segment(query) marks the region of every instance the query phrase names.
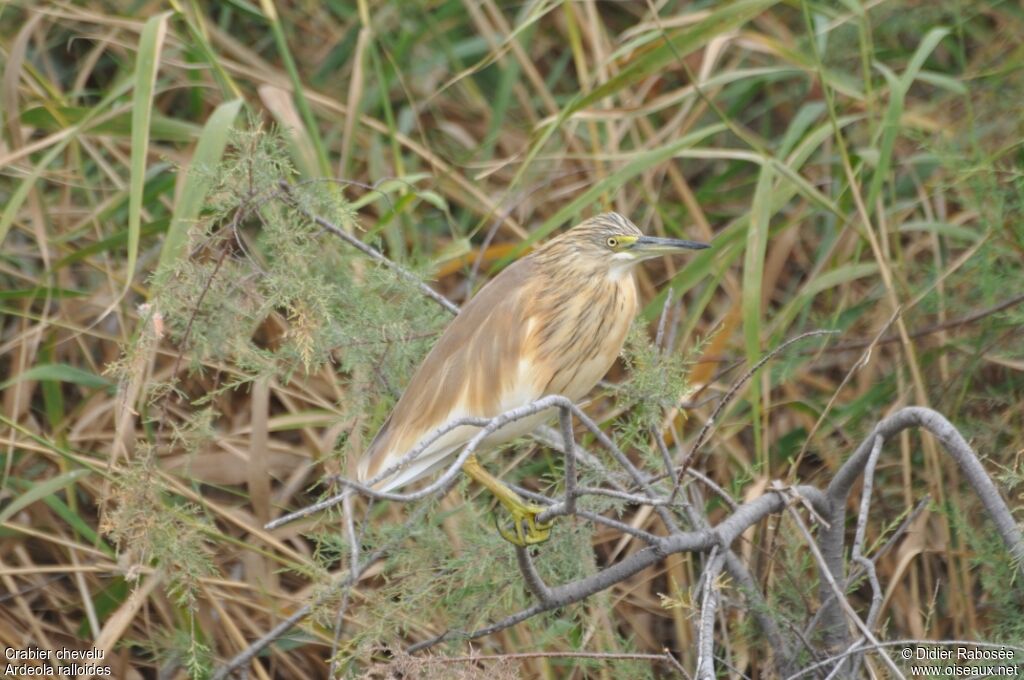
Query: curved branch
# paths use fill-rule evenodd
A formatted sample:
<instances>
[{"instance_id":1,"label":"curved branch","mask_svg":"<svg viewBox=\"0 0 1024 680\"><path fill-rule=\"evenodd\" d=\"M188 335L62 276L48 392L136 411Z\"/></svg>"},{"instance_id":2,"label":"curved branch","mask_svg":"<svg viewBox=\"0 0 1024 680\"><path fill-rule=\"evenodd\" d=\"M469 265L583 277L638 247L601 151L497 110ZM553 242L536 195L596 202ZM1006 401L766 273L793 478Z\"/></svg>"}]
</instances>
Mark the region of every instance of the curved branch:
<instances>
[{"instance_id":1,"label":"curved branch","mask_svg":"<svg viewBox=\"0 0 1024 680\"><path fill-rule=\"evenodd\" d=\"M905 407L879 422L854 453L839 470L826 490L829 512L825 515L829 526L822 531L820 542L821 551L831 576L839 583L844 583L844 549L846 502L855 482L869 463L876 438L888 440L906 428L922 427L934 435L942 444L944 449L955 461L988 513L1015 563L1024 575L1024 537L1007 505L981 463L977 455L955 427L941 414L931 409L922 407ZM841 606L823 579L821 587L822 613L820 621L825 630L826 645L832 649L844 649L850 646Z\"/></svg>"},{"instance_id":2,"label":"curved branch","mask_svg":"<svg viewBox=\"0 0 1024 680\"><path fill-rule=\"evenodd\" d=\"M776 621L769 614L770 608L760 588L739 556L731 548L724 550L725 569L738 584L741 590L751 601L752 613L769 642L771 649L775 650L775 663L778 671L781 675L791 671L792 644L783 634ZM709 522L706 516L695 508L695 503L688 502L683 505L687 516L695 529L709 529ZM739 506L727 495L730 510L736 510ZM687 472L692 475L695 471L691 469ZM713 488L720 489L712 481Z\"/></svg>"},{"instance_id":3,"label":"curved branch","mask_svg":"<svg viewBox=\"0 0 1024 680\"><path fill-rule=\"evenodd\" d=\"M700 512L684 503L694 530L682 532L669 513L666 496L657 493L652 484L658 477L647 477L581 409L565 397L553 395L491 418L463 418L432 432L402 459L365 485L343 480L349 488L342 494L277 520L271 527L335 504L356 490L373 497L399 501L417 500L451 487L465 459L493 432L507 424L550 409L560 410L560 445L571 459L581 451L573 440L570 417L575 416L626 471L643 495L635 495L619 489L608 491L576 486L575 474L566 480L566 495L558 501L523 489L522 494L551 506L542 516L572 515L607 524L642 539L648 546L588 577L553 587L543 583L527 551L516 550L525 583L538 600L534 605L473 632L451 631L408 647L410 654L451 638L479 638L507 628L546 611L579 602L634 575L675 553L712 551L707 578L725 569L753 592L755 613L763 598L747 570L729 546L745 531L768 515L785 510L793 496L806 504L822 521L821 537L812 548L820 558L823 605L815 618L824 629L828 649L847 649L858 655L881 646L871 635L878 612L874 599L866 623L860 620L841 596L847 582L844 573L845 523L846 501L859 475L871 475L884 442L907 427L920 426L932 432L955 460L990 515L1014 559L1024 568L1024 539L1010 511L975 453L948 420L929 408L907 407L882 420L840 469L825 491L811 486L774 489L752 501L730 508L732 512L712 529ZM479 429L438 480L421 490L406 494L376 492L369 486L408 464L442 434L464 425ZM670 535L657 536L572 506L576 497L597 492L655 508L662 516ZM700 638L703 664L697 670L705 675L713 661L710 631L718 598L706 589ZM870 504L871 481L865 483L852 553L857 569L871 572L871 562L863 555L864 531ZM769 638L779 643L781 669L791 663L791 647L769 617L758 617ZM844 613L849 613L864 634L867 645L850 646ZM249 649L261 647L300 620L308 609L297 613ZM878 592L880 587L872 578L872 588ZM679 466L678 474L685 474L686 466ZM376 554L363 564L374 562Z\"/></svg>"},{"instance_id":4,"label":"curved branch","mask_svg":"<svg viewBox=\"0 0 1024 680\"><path fill-rule=\"evenodd\" d=\"M411 653L425 649L450 639L474 639L498 632L544 612L583 600L622 581L673 554L687 552L704 552L716 546L728 547L748 528L770 514L778 512L785 508L787 502L781 493L772 491L742 505L713 529L676 533L660 539L656 544L638 551L623 560L592 575L560 586L549 587L546 599L488 626L468 633L451 631L410 646L406 651ZM824 509L825 497L818 488L800 485L796 491L806 498L820 511Z\"/></svg>"},{"instance_id":5,"label":"curved branch","mask_svg":"<svg viewBox=\"0 0 1024 680\"><path fill-rule=\"evenodd\" d=\"M518 565L528 588L541 603L545 603L549 601L551 597L551 591L537 571L530 555L528 547L516 545L515 549Z\"/></svg>"}]
</instances>

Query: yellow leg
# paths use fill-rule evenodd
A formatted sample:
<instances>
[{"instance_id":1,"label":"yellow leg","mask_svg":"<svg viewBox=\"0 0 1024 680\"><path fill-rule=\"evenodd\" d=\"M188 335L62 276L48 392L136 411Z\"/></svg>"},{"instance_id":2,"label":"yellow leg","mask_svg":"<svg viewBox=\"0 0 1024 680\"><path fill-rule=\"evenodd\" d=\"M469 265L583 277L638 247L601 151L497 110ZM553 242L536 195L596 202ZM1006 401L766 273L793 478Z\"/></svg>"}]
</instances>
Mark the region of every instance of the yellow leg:
<instances>
[{"instance_id":1,"label":"yellow leg","mask_svg":"<svg viewBox=\"0 0 1024 680\"><path fill-rule=\"evenodd\" d=\"M537 522L536 517L547 508L526 502L497 478L488 473L480 464L475 455L470 455L463 466L463 471L470 477L489 489L510 514L513 521L513 530L509 531L499 525L498 530L504 538L515 545L522 546L541 543L549 539L551 523Z\"/></svg>"}]
</instances>

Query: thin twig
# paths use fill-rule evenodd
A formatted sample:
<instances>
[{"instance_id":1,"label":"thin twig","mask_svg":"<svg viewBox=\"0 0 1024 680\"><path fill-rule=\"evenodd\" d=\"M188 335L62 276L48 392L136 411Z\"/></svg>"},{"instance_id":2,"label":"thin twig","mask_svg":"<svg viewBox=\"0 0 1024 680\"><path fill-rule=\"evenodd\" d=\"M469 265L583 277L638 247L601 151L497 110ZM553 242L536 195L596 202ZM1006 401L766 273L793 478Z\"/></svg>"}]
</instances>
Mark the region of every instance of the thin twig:
<instances>
[{"instance_id":1,"label":"thin twig","mask_svg":"<svg viewBox=\"0 0 1024 680\"><path fill-rule=\"evenodd\" d=\"M667 505L667 500L661 499L652 499L646 496L642 496L612 489L582 486L577 488L576 495L580 497L589 495L600 496L618 499L628 503L638 505L661 506Z\"/></svg>"},{"instance_id":2,"label":"thin twig","mask_svg":"<svg viewBox=\"0 0 1024 680\"><path fill-rule=\"evenodd\" d=\"M402 278L416 285L423 294L438 304L444 309L454 315L459 314L459 307L447 298L434 290L414 274L385 256L381 252L352 236L336 225L323 218L308 211L299 201L291 184L284 180L280 180L278 184L285 195L285 201L301 214L321 227L347 243L372 259L386 266L394 271Z\"/></svg>"},{"instance_id":3,"label":"thin twig","mask_svg":"<svg viewBox=\"0 0 1024 680\"><path fill-rule=\"evenodd\" d=\"M881 328L873 340L854 364L847 372L837 388L833 391L831 396L804 440L800 450L790 466L790 478L794 479L806 452L818 430L825 421L839 397L848 383L858 371L867 366L871 358L873 349L881 337L897 319L901 310L898 309Z\"/></svg>"},{"instance_id":4,"label":"thin twig","mask_svg":"<svg viewBox=\"0 0 1024 680\"><path fill-rule=\"evenodd\" d=\"M496 633L549 610L580 601L606 589L659 562L669 555L686 552L705 552L716 546L729 546L747 529L768 515L782 510L786 505L784 497L773 491L742 505L711 530L679 531L659 539L656 544L633 553L621 561L605 568L594 574L563 585L550 587L550 600L546 603L540 602L487 626L471 632L449 631L410 646L406 651L411 653L431 647L450 639L474 639ZM822 510L827 503L826 497L816 487L802 486L797 490Z\"/></svg>"},{"instance_id":5,"label":"thin twig","mask_svg":"<svg viewBox=\"0 0 1024 680\"><path fill-rule=\"evenodd\" d=\"M349 570L339 578L314 601L306 604L247 647L217 670L210 680L224 680L237 669L253 660L261 651L284 635L309 615L314 609L330 599L338 590L347 589L356 583L366 571L382 559L410 533L412 529L425 513L429 506L424 505L411 517L406 530L362 560L358 571Z\"/></svg>"},{"instance_id":6,"label":"thin twig","mask_svg":"<svg viewBox=\"0 0 1024 680\"><path fill-rule=\"evenodd\" d=\"M787 677L786 680L794 680L812 673L855 654L867 651L878 651L889 648L915 648L920 646L937 647L975 647L985 649L1003 649L1024 653L1024 647L1007 643L995 643L967 640L952 640L900 639L875 643L869 647L851 648L810 665L805 666Z\"/></svg>"},{"instance_id":7,"label":"thin twig","mask_svg":"<svg viewBox=\"0 0 1024 680\"><path fill-rule=\"evenodd\" d=\"M659 352L666 353L667 349L663 344L665 333L667 320L669 313L673 290L670 286L667 292L659 320L655 341L655 346Z\"/></svg>"},{"instance_id":8,"label":"thin twig","mask_svg":"<svg viewBox=\"0 0 1024 680\"><path fill-rule=\"evenodd\" d=\"M914 339L976 322L986 317L993 315L1024 302L1024 294L1019 294L990 307L958 318L935 324L930 325L916 331L909 333L908 338ZM848 351L880 344L889 344L903 340L898 333L879 338L849 341L836 344L829 349L833 351Z\"/></svg>"},{"instance_id":9,"label":"thin twig","mask_svg":"<svg viewBox=\"0 0 1024 680\"><path fill-rule=\"evenodd\" d=\"M231 675L235 670L248 663L265 648L280 638L308 616L319 602L306 604L254 642L220 668L211 676L211 680L223 680ZM339 585L339 587L345 587L349 584Z\"/></svg>"},{"instance_id":10,"label":"thin twig","mask_svg":"<svg viewBox=\"0 0 1024 680\"><path fill-rule=\"evenodd\" d=\"M733 384L720 401L698 433L694 444L684 460L680 463L670 498L670 502L674 501L686 470L708 438L712 429L717 423L717 418L743 386L763 365L793 344L809 337L834 334L839 331L825 330L817 330L803 333L781 344L769 352L757 362Z\"/></svg>"},{"instance_id":11,"label":"thin twig","mask_svg":"<svg viewBox=\"0 0 1024 680\"><path fill-rule=\"evenodd\" d=\"M649 545L653 545L661 541L661 537L634 527L625 523L588 510L577 508L575 516L590 521L595 524L599 524L633 536L643 541ZM549 521L558 517L568 515L564 508L564 503L560 503L540 493L506 482L506 485L522 497L551 506L548 510L538 516L538 520L544 522Z\"/></svg>"},{"instance_id":12,"label":"thin twig","mask_svg":"<svg viewBox=\"0 0 1024 680\"><path fill-rule=\"evenodd\" d=\"M797 511L791 505L787 509L791 517L803 536L808 547L819 566L818 570L822 579L834 593L843 610L852 622L871 643L877 646L878 642L874 635L853 609L830 570L829 566L808 529ZM879 654L895 677L905 680L905 677L889 656L885 654Z\"/></svg>"},{"instance_id":13,"label":"thin twig","mask_svg":"<svg viewBox=\"0 0 1024 680\"><path fill-rule=\"evenodd\" d=\"M650 428L665 468L666 477L670 477L673 475L674 465L669 451L660 427L655 426Z\"/></svg>"},{"instance_id":14,"label":"thin twig","mask_svg":"<svg viewBox=\"0 0 1024 680\"><path fill-rule=\"evenodd\" d=\"M349 573L359 573L359 565L361 541L356 532L353 516L352 500L349 496L343 503L343 520L349 544ZM345 587L343 591L342 601L335 616L335 623L332 642L331 662L329 676L335 677L338 659L338 649L343 630L344 618L348 605L351 588ZM367 514L361 526L365 529L366 523L372 503L367 503Z\"/></svg>"}]
</instances>

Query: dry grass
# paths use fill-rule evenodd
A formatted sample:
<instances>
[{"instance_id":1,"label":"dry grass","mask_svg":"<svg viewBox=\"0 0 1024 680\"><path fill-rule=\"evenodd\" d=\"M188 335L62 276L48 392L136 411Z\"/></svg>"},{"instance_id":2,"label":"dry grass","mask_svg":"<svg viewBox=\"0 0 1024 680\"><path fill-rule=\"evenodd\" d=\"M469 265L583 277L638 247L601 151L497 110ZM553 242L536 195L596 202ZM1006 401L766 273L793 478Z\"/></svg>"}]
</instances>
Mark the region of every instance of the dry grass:
<instances>
[{"instance_id":1,"label":"dry grass","mask_svg":"<svg viewBox=\"0 0 1024 680\"><path fill-rule=\"evenodd\" d=\"M694 358L685 408L668 410L660 422L669 445L692 441L741 365L810 327L837 329L842 337L823 349L793 352L759 373L721 420L702 470L739 500L762 494L772 479L826 481L875 421L902 405L931 405L964 430L1018 510L1024 471L1022 307L1017 304L1024 279L1024 186L1019 103L1024 95L1024 15L1011 3L612 3L382 2L257 3L14 2L0 7L3 122L0 234L0 644L10 648L101 648L115 678L203 676L311 599L346 554L336 516L263 531L265 521L313 501L383 415L403 373L372 370L373 364L409 366L446 318L432 307L411 324L367 315L375 345L329 347L330 364L313 361L330 320L300 305L269 310L252 331L262 348L297 347L292 370L261 371L180 341L189 317L152 315L152 273L193 254L187 232L210 209L209 183L186 169L220 160L232 125L247 126L236 99L258 119L281 125L298 178L341 177L364 230L353 232L429 278L436 289L459 303L510 255L597 209L617 209L650 233L713 240L716 248L690 260L656 262L639 273L652 337L668 294L670 350ZM1009 615L1023 598L970 495L930 438L904 433L897 455L880 465L868 546L881 544L927 493L932 500L877 566L886 593L881 618L888 638L1024 640L1024 628ZM434 521L401 545L444 552L463 570L441 575L400 560L380 564L350 594L339 649L343 672L370 677L571 677L580 660L533 655L465 664L404 656L386 671L381 649L429 638L471 616L505 614L525 596L500 539L490 539L483 501L457 490L437 504ZM484 652L673 653L688 669L695 663L692 596L702 565L679 555L584 604L482 640ZM809 565L788 519L763 522L736 547L782 617L815 610ZM251 664L250 677L325 677L335 643L335 608L327 607ZM741 672L761 678L765 648L737 592L730 594L719 627L719 643ZM612 563L638 548L616 531L559 528L563 549L583 569ZM669 663L592 659L575 678L671 673ZM500 459L502 471L526 459L525 477L554 475L556 457L527 445ZM612 385L596 394L587 410L613 432L627 417ZM413 592L407 608L387 607L398 577L447 590L444 605ZM373 513L371 539L383 542L413 511L390 505ZM245 257L232 250L217 285L246 281ZM372 282L377 270L362 260L338 277ZM632 507L622 518L643 529L655 526L651 514ZM325 259L345 250L322 234ZM264 266L269 256L254 238L252 260ZM850 599L866 607L864 585ZM629 378L620 365L608 381Z\"/></svg>"}]
</instances>

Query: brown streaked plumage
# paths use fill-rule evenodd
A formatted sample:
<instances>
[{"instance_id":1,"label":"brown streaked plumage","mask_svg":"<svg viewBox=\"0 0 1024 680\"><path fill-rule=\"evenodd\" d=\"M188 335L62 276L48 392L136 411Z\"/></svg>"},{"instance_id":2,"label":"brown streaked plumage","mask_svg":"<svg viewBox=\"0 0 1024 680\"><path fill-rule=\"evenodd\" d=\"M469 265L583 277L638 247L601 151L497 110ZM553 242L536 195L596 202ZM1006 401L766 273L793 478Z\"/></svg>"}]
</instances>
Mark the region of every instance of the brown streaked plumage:
<instances>
[{"instance_id":1,"label":"brown streaked plumage","mask_svg":"<svg viewBox=\"0 0 1024 680\"><path fill-rule=\"evenodd\" d=\"M704 248L703 243L646 237L630 221L615 213L606 213L587 220L514 263L485 285L462 309L417 370L395 408L358 463L355 476L362 481L370 480L405 456L425 436L453 420L465 416L492 417L547 395L559 394L575 401L584 397L609 369L621 349L637 307L637 291L632 274L633 266L644 259L689 248ZM381 491L392 491L423 477L442 465L475 435L478 428L463 426L444 435L407 466L374 486ZM492 447L528 433L552 415L553 411L515 422L491 435L483 444Z\"/></svg>"}]
</instances>

